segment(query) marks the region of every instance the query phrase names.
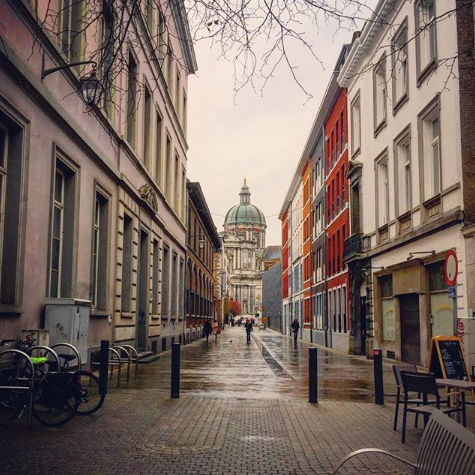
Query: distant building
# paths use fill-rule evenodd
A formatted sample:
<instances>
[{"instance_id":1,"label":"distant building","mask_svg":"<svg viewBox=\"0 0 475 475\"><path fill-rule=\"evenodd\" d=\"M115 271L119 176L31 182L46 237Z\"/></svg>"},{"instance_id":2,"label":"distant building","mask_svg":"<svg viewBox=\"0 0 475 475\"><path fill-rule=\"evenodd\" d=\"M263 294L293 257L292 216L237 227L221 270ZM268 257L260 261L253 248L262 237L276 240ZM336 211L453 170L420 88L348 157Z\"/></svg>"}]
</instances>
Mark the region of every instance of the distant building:
<instances>
[{"instance_id":1,"label":"distant building","mask_svg":"<svg viewBox=\"0 0 475 475\"><path fill-rule=\"evenodd\" d=\"M262 254L262 259L264 266L264 270L268 270L274 266L281 261L282 257L282 246L267 246Z\"/></svg>"},{"instance_id":2,"label":"distant building","mask_svg":"<svg viewBox=\"0 0 475 475\"><path fill-rule=\"evenodd\" d=\"M263 294L262 317L266 319L268 327L281 333L283 329L282 312L282 264L279 260L274 266L263 273L262 282Z\"/></svg>"},{"instance_id":3,"label":"distant building","mask_svg":"<svg viewBox=\"0 0 475 475\"><path fill-rule=\"evenodd\" d=\"M250 202L251 193L245 179L240 194L240 203L229 210L225 218L223 236L224 248L229 260L229 267L232 297L242 305L242 315L254 314L260 311L262 295L262 275L264 268L262 257L265 248L266 226L265 217L261 210Z\"/></svg>"},{"instance_id":4,"label":"distant building","mask_svg":"<svg viewBox=\"0 0 475 475\"><path fill-rule=\"evenodd\" d=\"M196 182L187 182L188 194L188 223L187 246L186 289L186 323L185 336L186 342L193 341L200 335L205 318L212 318L216 317L215 306L215 281L214 277L215 255L220 250L221 242L201 188L200 184Z\"/></svg>"}]
</instances>

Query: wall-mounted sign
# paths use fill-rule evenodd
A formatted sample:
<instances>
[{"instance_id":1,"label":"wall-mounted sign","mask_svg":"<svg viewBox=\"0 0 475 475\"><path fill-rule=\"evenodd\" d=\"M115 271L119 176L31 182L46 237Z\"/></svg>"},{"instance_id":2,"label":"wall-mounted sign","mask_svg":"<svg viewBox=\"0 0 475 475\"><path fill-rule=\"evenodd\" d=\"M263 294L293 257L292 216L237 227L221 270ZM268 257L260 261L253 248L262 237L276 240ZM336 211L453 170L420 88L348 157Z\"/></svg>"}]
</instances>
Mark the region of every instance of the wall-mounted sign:
<instances>
[{"instance_id":1,"label":"wall-mounted sign","mask_svg":"<svg viewBox=\"0 0 475 475\"><path fill-rule=\"evenodd\" d=\"M446 256L445 261L445 266L444 271L446 284L450 287L455 285L457 277L458 271L458 263L457 256L454 250L449 250Z\"/></svg>"}]
</instances>

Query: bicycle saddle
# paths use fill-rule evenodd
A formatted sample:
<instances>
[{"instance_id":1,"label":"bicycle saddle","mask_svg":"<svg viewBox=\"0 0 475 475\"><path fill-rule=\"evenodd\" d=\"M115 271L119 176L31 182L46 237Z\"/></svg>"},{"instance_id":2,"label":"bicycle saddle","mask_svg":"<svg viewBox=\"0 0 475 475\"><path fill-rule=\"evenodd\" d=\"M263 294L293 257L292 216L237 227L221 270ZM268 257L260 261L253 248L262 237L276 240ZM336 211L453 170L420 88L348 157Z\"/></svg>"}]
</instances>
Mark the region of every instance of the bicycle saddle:
<instances>
[{"instance_id":1,"label":"bicycle saddle","mask_svg":"<svg viewBox=\"0 0 475 475\"><path fill-rule=\"evenodd\" d=\"M58 357L63 359L68 362L73 360L77 357L75 355L63 354L58 354Z\"/></svg>"},{"instance_id":2,"label":"bicycle saddle","mask_svg":"<svg viewBox=\"0 0 475 475\"><path fill-rule=\"evenodd\" d=\"M30 357L31 360L34 365L40 365L45 363L48 361L47 357Z\"/></svg>"}]
</instances>

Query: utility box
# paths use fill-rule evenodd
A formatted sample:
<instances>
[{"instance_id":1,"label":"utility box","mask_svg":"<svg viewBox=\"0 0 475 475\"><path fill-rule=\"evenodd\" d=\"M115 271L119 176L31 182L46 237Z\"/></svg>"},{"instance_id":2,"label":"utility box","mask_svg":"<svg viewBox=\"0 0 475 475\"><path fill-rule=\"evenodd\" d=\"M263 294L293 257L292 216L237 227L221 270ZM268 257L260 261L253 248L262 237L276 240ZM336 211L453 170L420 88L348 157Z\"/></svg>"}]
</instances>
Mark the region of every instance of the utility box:
<instances>
[{"instance_id":1,"label":"utility box","mask_svg":"<svg viewBox=\"0 0 475 475\"><path fill-rule=\"evenodd\" d=\"M59 298L61 299L46 299L45 312L45 328L49 330L50 338L50 346L60 343L68 343L74 346L78 351L80 355L82 364L87 364L88 350L88 335L91 306L91 301L79 299ZM57 350L63 353L68 353L64 347Z\"/></svg>"},{"instance_id":2,"label":"utility box","mask_svg":"<svg viewBox=\"0 0 475 475\"><path fill-rule=\"evenodd\" d=\"M29 330L21 330L21 337L23 341L27 337L32 337L33 341L34 341L33 346L50 346L49 330L43 329L31 329Z\"/></svg>"}]
</instances>

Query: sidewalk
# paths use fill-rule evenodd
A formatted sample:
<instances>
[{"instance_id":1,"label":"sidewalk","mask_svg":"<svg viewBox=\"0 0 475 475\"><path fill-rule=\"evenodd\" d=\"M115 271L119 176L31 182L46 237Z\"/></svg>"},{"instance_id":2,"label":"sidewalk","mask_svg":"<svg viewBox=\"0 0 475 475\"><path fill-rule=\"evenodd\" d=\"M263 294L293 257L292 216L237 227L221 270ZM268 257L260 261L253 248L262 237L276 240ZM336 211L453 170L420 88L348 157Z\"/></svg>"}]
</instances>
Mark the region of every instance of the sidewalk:
<instances>
[{"instance_id":1,"label":"sidewalk","mask_svg":"<svg viewBox=\"0 0 475 475\"><path fill-rule=\"evenodd\" d=\"M347 382L367 375L361 368L368 366L363 360L345 365L341 355L321 355L323 394L331 394L331 398L322 397L318 406L306 403L304 356L286 355L284 337L263 332L255 332L253 342L247 346L243 328L227 330L221 334L217 343L200 341L182 348L182 391L180 399L169 400L170 354L166 352L159 361L141 368L139 381L116 389L111 387L103 410L90 417L77 417L62 428L46 428L36 424L32 430L20 425L12 429L0 427L0 440L2 469L7 474L94 475L115 475L119 473L139 475L252 475L298 475L309 474L328 475L343 455L358 448L377 447L388 449L401 456L414 460L422 430L410 428L406 445L400 444L400 433L392 430L393 405L379 406L358 400L359 391L352 387L341 392L330 386L334 376L326 377L328 367L341 367L341 373ZM410 473L403 465L395 465L380 456L357 458L339 474L380 474L403 475ZM271 356L267 361L262 355L263 344ZM274 366L273 359L282 367L281 375Z\"/></svg>"}]
</instances>

